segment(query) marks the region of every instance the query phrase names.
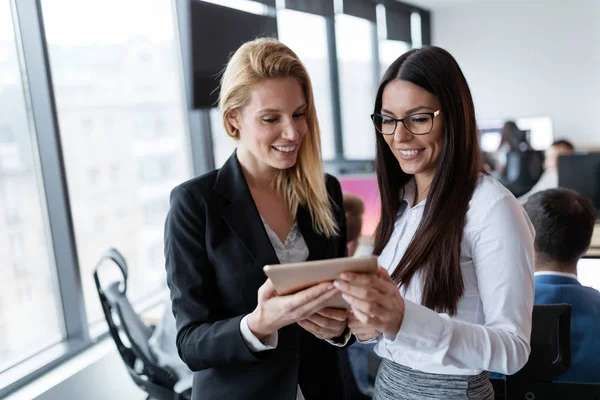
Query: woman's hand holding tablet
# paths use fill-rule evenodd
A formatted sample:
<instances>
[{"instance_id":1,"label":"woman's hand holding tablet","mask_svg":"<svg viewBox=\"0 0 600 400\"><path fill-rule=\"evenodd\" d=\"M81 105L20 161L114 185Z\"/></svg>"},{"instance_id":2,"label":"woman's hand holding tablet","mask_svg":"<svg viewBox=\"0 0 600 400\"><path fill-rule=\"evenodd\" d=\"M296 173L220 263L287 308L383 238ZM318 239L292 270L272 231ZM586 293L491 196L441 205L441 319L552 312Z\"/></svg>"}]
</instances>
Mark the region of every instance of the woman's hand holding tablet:
<instances>
[{"instance_id":1,"label":"woman's hand holding tablet","mask_svg":"<svg viewBox=\"0 0 600 400\"><path fill-rule=\"evenodd\" d=\"M258 304L256 308L248 317L248 326L251 332L261 341L281 328L304 319L314 314L323 308L323 304L334 296L339 294L331 282L324 282L291 295L283 296L278 295L270 279L269 279L259 288L258 295Z\"/></svg>"},{"instance_id":2,"label":"woman's hand holding tablet","mask_svg":"<svg viewBox=\"0 0 600 400\"><path fill-rule=\"evenodd\" d=\"M278 294L285 295L297 292L323 282L331 282L340 278L341 274L347 272L359 274L376 274L377 270L377 258L373 256L367 257L348 257L296 263L268 265L264 267L264 272L269 278ZM338 294L327 301L323 306L324 307L348 309L350 305Z\"/></svg>"},{"instance_id":3,"label":"woman's hand holding tablet","mask_svg":"<svg viewBox=\"0 0 600 400\"><path fill-rule=\"evenodd\" d=\"M377 274L369 274L343 273L340 278L334 282L335 287L342 292L342 297L350 304L353 314L359 321L384 334L385 338L395 338L401 326L404 314L404 301L399 292L397 284L392 280L385 268L379 267Z\"/></svg>"}]
</instances>

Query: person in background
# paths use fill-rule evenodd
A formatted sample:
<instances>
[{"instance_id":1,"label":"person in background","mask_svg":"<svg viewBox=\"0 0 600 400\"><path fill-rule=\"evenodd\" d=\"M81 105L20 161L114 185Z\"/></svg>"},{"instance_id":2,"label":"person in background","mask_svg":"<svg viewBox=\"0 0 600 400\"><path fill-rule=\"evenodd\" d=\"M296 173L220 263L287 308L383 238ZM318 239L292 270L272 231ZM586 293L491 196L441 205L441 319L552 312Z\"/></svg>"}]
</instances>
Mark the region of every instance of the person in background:
<instances>
[{"instance_id":1,"label":"person in background","mask_svg":"<svg viewBox=\"0 0 600 400\"><path fill-rule=\"evenodd\" d=\"M374 343L357 343L350 346L347 350L350 365L356 386L361 395L372 397L374 392L374 383L381 360L374 352ZM353 194L345 192L343 195L343 201L347 224L347 238L348 256L353 256L357 250L361 234L362 226L362 219L364 211L364 203L361 198ZM355 393L353 397L357 397Z\"/></svg>"},{"instance_id":2,"label":"person in background","mask_svg":"<svg viewBox=\"0 0 600 400\"><path fill-rule=\"evenodd\" d=\"M562 381L600 383L600 370L597 365L600 355L600 292L592 288L581 285L577 279L577 264L579 259L589 249L596 217L596 209L590 199L573 191L565 189L550 189L533 194L524 206L536 230L535 245L535 304L545 304L566 303L571 304L571 367L555 380Z\"/></svg>"},{"instance_id":3,"label":"person in background","mask_svg":"<svg viewBox=\"0 0 600 400\"><path fill-rule=\"evenodd\" d=\"M361 235L362 225L362 219L364 211L364 203L361 198L351 193L345 192L343 194L343 205L346 218L347 234L347 246L348 256L350 257L354 256L358 248Z\"/></svg>"},{"instance_id":4,"label":"person in background","mask_svg":"<svg viewBox=\"0 0 600 400\"><path fill-rule=\"evenodd\" d=\"M558 188L558 157L564 155L570 155L575 153L575 149L572 143L566 140L557 140L545 151L544 164L544 171L536 184L525 194L519 197L519 201L523 204L535 193L548 189Z\"/></svg>"},{"instance_id":5,"label":"person in background","mask_svg":"<svg viewBox=\"0 0 600 400\"><path fill-rule=\"evenodd\" d=\"M534 289L533 284L534 230L521 205L505 187L482 171L474 105L467 82L457 62L447 51L435 46L426 46L403 53L385 72L378 90L372 117L376 139L376 168L381 204L381 218L376 233L374 252L381 266L377 275L344 273L334 283L352 307L347 322L359 341L376 341L375 351L382 359L375 385L375 400L432 399L494 399L493 388L485 370L513 374L524 366L529 356Z\"/></svg>"},{"instance_id":6,"label":"person in background","mask_svg":"<svg viewBox=\"0 0 600 400\"><path fill-rule=\"evenodd\" d=\"M340 348L351 341L346 311L324 308L324 303L339 292L329 281L286 296L278 295L263 269L265 265L342 257L346 255L346 230L341 187L337 179L323 172L319 129L311 82L305 67L293 51L277 40L264 38L245 43L232 55L222 76L219 104L226 133L237 141L237 149L221 168L190 180L173 189L165 229L165 248L167 279L177 331L176 342L179 356L193 372L192 400L230 399L278 399L335 400L344 398L344 383L339 364Z\"/></svg>"},{"instance_id":7,"label":"person in background","mask_svg":"<svg viewBox=\"0 0 600 400\"><path fill-rule=\"evenodd\" d=\"M505 176L505 170L507 162L507 155L511 152L520 152L530 150L532 149L526 137L526 132L520 130L514 121L506 121L501 129L501 140L498 149L493 154L493 170L496 177L502 181Z\"/></svg>"}]
</instances>

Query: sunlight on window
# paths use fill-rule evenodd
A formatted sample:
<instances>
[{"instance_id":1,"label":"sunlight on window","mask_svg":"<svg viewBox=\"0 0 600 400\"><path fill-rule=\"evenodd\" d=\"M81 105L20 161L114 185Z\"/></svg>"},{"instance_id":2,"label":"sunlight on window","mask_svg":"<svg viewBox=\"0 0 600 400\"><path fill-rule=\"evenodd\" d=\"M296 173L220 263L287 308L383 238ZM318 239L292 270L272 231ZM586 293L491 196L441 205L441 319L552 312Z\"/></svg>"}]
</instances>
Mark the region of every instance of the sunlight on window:
<instances>
[{"instance_id":1,"label":"sunlight on window","mask_svg":"<svg viewBox=\"0 0 600 400\"><path fill-rule=\"evenodd\" d=\"M336 20L336 29L342 122L342 132L345 157L349 159L375 159L375 135L369 116L373 111L373 107L377 85L374 72L375 66L373 56L373 25L370 21L345 15L337 15Z\"/></svg>"},{"instance_id":2,"label":"sunlight on window","mask_svg":"<svg viewBox=\"0 0 600 400\"><path fill-rule=\"evenodd\" d=\"M268 6L254 1L242 0L201 0L206 2L228 7L255 14L262 15L266 15L268 12Z\"/></svg>"},{"instance_id":3,"label":"sunlight on window","mask_svg":"<svg viewBox=\"0 0 600 400\"><path fill-rule=\"evenodd\" d=\"M330 77L326 27L326 19L320 16L288 10L279 10L277 14L279 39L293 50L305 65L311 78L317 112L320 124L322 149L323 158L330 159L335 156Z\"/></svg>"},{"instance_id":4,"label":"sunlight on window","mask_svg":"<svg viewBox=\"0 0 600 400\"><path fill-rule=\"evenodd\" d=\"M85 0L43 0L42 5L45 19L51 68L55 91L62 143L86 308L90 322L101 320L102 315L91 273L100 256L110 247L116 247L127 259L130 270L128 295L135 303L154 295L165 286L164 258L157 248L162 247L164 223L169 204L169 194L172 188L193 176L186 111L179 58L180 54L175 32L171 2L162 0L111 0L100 2Z\"/></svg>"},{"instance_id":5,"label":"sunlight on window","mask_svg":"<svg viewBox=\"0 0 600 400\"><path fill-rule=\"evenodd\" d=\"M2 275L0 282L0 372L20 361L64 339L61 303L54 272L55 264L47 217L45 192L42 184L35 135L30 131L28 102L22 78L26 75L21 71L9 0L0 0L0 268Z\"/></svg>"},{"instance_id":6,"label":"sunlight on window","mask_svg":"<svg viewBox=\"0 0 600 400\"><path fill-rule=\"evenodd\" d=\"M383 40L379 42L379 55L382 75L391 64L394 61L400 56L410 49L409 44L405 42L388 40Z\"/></svg>"},{"instance_id":7,"label":"sunlight on window","mask_svg":"<svg viewBox=\"0 0 600 400\"><path fill-rule=\"evenodd\" d=\"M421 21L421 17L419 13L413 12L411 15L411 39L413 48L417 48L422 47L422 40Z\"/></svg>"}]
</instances>

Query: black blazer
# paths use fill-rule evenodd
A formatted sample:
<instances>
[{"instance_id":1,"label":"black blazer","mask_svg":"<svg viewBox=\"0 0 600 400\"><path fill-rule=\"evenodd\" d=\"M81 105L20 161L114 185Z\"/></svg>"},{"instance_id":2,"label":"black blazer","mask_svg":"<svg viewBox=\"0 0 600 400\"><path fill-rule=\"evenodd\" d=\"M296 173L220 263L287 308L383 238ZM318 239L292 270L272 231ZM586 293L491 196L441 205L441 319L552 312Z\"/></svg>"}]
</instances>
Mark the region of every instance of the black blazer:
<instances>
[{"instance_id":1,"label":"black blazer","mask_svg":"<svg viewBox=\"0 0 600 400\"><path fill-rule=\"evenodd\" d=\"M313 336L296 324L280 329L277 349L256 353L250 351L242 337L239 326L242 318L257 306L257 289L267 280L261 267L279 262L252 198L237 158L234 153L222 168L179 185L171 192L171 204L165 227L165 247L167 279L177 326L177 346L180 357L194 373L192 399L197 400L227 399L253 399L264 400L279 399L294 400L299 383L306 400L343 399L344 387L338 364L338 348ZM333 176L326 176L326 185L342 235L329 239L314 232L310 213L301 206L297 212L297 223L309 249L309 260L332 258L346 256L345 220L340 184Z\"/></svg>"}]
</instances>

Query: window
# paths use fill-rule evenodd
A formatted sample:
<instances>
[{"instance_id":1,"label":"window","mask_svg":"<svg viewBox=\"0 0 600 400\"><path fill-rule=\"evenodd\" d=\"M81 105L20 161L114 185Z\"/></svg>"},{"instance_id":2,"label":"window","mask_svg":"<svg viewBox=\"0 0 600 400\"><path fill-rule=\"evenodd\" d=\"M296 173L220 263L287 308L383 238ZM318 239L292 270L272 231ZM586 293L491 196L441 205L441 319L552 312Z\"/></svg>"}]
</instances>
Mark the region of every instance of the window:
<instances>
[{"instance_id":1,"label":"window","mask_svg":"<svg viewBox=\"0 0 600 400\"><path fill-rule=\"evenodd\" d=\"M82 133L87 136L91 135L93 132L93 123L91 119L89 118L85 118L81 119L81 125Z\"/></svg>"},{"instance_id":2,"label":"window","mask_svg":"<svg viewBox=\"0 0 600 400\"><path fill-rule=\"evenodd\" d=\"M168 195L172 188L193 176L181 73L179 45L176 39L172 2L156 0L107 0L100 2L88 0L41 0L44 18L67 177L67 182L91 182L85 172L94 167L103 167L100 189L90 184L70 185L69 190L82 283L88 318L92 323L103 319L92 276L94 265L108 247L116 247L126 258L130 269L128 294L135 303L164 287L164 268L149 268L146 262L151 247L163 240L165 208L148 222L144 215L144 202L159 195ZM110 135L105 134L105 121L110 121ZM80 129L86 129L87 135L81 135ZM156 262L165 264L162 256Z\"/></svg>"},{"instance_id":3,"label":"window","mask_svg":"<svg viewBox=\"0 0 600 400\"><path fill-rule=\"evenodd\" d=\"M0 179L0 209L4 209L6 225L9 226L15 225L20 223L21 219L20 215L22 211L19 210L19 199L20 197L18 192L19 188L19 183L11 179Z\"/></svg>"},{"instance_id":4,"label":"window","mask_svg":"<svg viewBox=\"0 0 600 400\"><path fill-rule=\"evenodd\" d=\"M13 264L15 272L15 276L25 271L26 267L24 263L24 244L22 232L18 232L9 236L9 246L11 254L13 260Z\"/></svg>"},{"instance_id":5,"label":"window","mask_svg":"<svg viewBox=\"0 0 600 400\"><path fill-rule=\"evenodd\" d=\"M149 268L151 268L155 270L159 270L164 269L164 261L163 263L164 255L164 247L163 243L159 241L149 246L148 251L148 258L146 262Z\"/></svg>"},{"instance_id":6,"label":"window","mask_svg":"<svg viewBox=\"0 0 600 400\"><path fill-rule=\"evenodd\" d=\"M327 39L326 19L320 16L287 10L279 10L277 14L279 39L293 50L304 64L311 78L315 101L321 133L322 153L324 159L332 159L335 155L333 117L331 97L330 72Z\"/></svg>"},{"instance_id":7,"label":"window","mask_svg":"<svg viewBox=\"0 0 600 400\"><path fill-rule=\"evenodd\" d=\"M94 185L98 184L100 175L100 170L101 169L96 166L92 166L88 168L87 175L87 180L90 185Z\"/></svg>"},{"instance_id":8,"label":"window","mask_svg":"<svg viewBox=\"0 0 600 400\"><path fill-rule=\"evenodd\" d=\"M10 143L16 141L15 136L10 126L6 125L0 125L0 143Z\"/></svg>"},{"instance_id":9,"label":"window","mask_svg":"<svg viewBox=\"0 0 600 400\"><path fill-rule=\"evenodd\" d=\"M117 163L113 163L110 167L110 179L111 179L113 183L118 183L119 180L121 175L121 168L119 164Z\"/></svg>"},{"instance_id":10,"label":"window","mask_svg":"<svg viewBox=\"0 0 600 400\"><path fill-rule=\"evenodd\" d=\"M421 47L423 40L421 26L421 16L417 11L410 14L410 29L411 43L386 39L387 35L385 8L382 4L377 6L377 11L379 47L379 56L381 68L380 72L383 75L392 62L407 51L411 49L411 47L416 48Z\"/></svg>"},{"instance_id":11,"label":"window","mask_svg":"<svg viewBox=\"0 0 600 400\"><path fill-rule=\"evenodd\" d=\"M342 121L342 133L344 148L344 156L348 159L375 159L375 136L373 126L369 117L372 112L377 88L375 69L377 60L373 59L373 48L374 24L367 20L345 15L335 16L336 30Z\"/></svg>"},{"instance_id":12,"label":"window","mask_svg":"<svg viewBox=\"0 0 600 400\"><path fill-rule=\"evenodd\" d=\"M177 155L152 155L141 160L138 167L139 172L140 182L147 183L154 183L152 184L171 181L173 176L177 174L178 166Z\"/></svg>"},{"instance_id":13,"label":"window","mask_svg":"<svg viewBox=\"0 0 600 400\"><path fill-rule=\"evenodd\" d=\"M136 137L140 139L151 140L163 137L168 135L168 131L166 128L166 124L158 109L154 110L147 108L136 114L133 120L133 127Z\"/></svg>"},{"instance_id":14,"label":"window","mask_svg":"<svg viewBox=\"0 0 600 400\"><path fill-rule=\"evenodd\" d=\"M164 217L168 211L169 205L169 200L167 196L166 197L150 200L144 204L144 211L145 223L148 225L154 225L159 224L164 222Z\"/></svg>"},{"instance_id":15,"label":"window","mask_svg":"<svg viewBox=\"0 0 600 400\"><path fill-rule=\"evenodd\" d=\"M45 194L41 184L37 161L38 153L28 121L28 104L26 100L10 6L10 1L0 0L0 115L2 120L0 148L0 211L0 268L2 275L0 282L0 321L0 372L36 353L64 339L60 301L53 273L55 267L50 241L46 233L49 227L45 207ZM36 273L23 273L34 268ZM32 330L32 320L35 324Z\"/></svg>"},{"instance_id":16,"label":"window","mask_svg":"<svg viewBox=\"0 0 600 400\"><path fill-rule=\"evenodd\" d=\"M399 41L385 40L379 40L379 56L381 68L381 74L383 75L385 72L394 61L403 54L410 49L409 43Z\"/></svg>"}]
</instances>

